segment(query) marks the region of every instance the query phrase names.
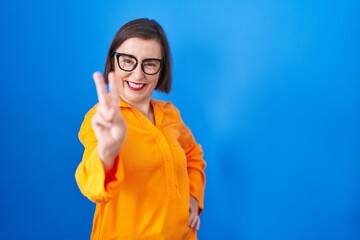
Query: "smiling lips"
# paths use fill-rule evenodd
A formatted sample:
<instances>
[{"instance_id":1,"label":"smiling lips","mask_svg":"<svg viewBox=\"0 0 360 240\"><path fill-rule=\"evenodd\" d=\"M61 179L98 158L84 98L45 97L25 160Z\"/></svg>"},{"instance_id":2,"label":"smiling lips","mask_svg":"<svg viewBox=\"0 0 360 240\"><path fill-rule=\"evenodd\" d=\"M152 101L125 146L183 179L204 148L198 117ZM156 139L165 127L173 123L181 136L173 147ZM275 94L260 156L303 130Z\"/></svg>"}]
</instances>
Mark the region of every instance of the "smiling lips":
<instances>
[{"instance_id":1,"label":"smiling lips","mask_svg":"<svg viewBox=\"0 0 360 240\"><path fill-rule=\"evenodd\" d=\"M128 81L126 81L127 84L129 88L130 89L134 91L139 91L143 89L146 85L147 84L141 83L136 83Z\"/></svg>"}]
</instances>

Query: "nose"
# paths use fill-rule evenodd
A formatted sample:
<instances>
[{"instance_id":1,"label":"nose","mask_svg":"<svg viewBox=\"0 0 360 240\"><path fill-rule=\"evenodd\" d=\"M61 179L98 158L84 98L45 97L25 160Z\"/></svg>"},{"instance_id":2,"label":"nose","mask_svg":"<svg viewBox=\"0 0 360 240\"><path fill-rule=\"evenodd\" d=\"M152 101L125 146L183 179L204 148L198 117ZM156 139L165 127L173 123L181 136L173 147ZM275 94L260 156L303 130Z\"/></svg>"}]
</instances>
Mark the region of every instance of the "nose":
<instances>
[{"instance_id":1,"label":"nose","mask_svg":"<svg viewBox=\"0 0 360 240\"><path fill-rule=\"evenodd\" d=\"M141 67L141 66L140 62L132 72L132 77L133 75L134 80L141 80L144 76L144 74Z\"/></svg>"}]
</instances>

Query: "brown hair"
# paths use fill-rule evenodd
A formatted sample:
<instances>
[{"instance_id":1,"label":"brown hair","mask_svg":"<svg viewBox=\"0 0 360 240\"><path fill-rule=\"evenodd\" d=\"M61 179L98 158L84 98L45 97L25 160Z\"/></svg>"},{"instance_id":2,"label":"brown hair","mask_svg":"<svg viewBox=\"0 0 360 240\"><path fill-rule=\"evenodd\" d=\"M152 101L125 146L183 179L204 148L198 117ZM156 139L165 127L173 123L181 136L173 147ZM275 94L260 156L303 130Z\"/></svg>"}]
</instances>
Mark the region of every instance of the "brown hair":
<instances>
[{"instance_id":1,"label":"brown hair","mask_svg":"<svg viewBox=\"0 0 360 240\"><path fill-rule=\"evenodd\" d=\"M108 74L112 71L114 71L114 65L113 54L115 51L122 43L131 38L139 38L147 40L151 40L154 39L158 40L162 48L162 53L163 65L160 74L159 80L157 85L155 89L165 93L169 93L171 89L172 79L172 62L171 53L168 41L164 31L158 22L152 19L140 18L131 21L122 26L115 35L113 39L108 52L105 66L104 73L105 82L108 83Z\"/></svg>"}]
</instances>

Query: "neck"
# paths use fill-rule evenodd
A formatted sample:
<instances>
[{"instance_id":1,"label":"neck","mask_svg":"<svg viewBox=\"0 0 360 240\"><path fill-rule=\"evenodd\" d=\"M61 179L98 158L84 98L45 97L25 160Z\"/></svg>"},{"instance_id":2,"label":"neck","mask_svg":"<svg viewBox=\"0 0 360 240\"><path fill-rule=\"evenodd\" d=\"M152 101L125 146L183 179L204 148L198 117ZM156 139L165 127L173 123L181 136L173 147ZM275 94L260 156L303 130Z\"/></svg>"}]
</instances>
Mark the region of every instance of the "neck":
<instances>
[{"instance_id":1,"label":"neck","mask_svg":"<svg viewBox=\"0 0 360 240\"><path fill-rule=\"evenodd\" d=\"M139 111L153 123L154 123L154 118L152 105L150 101L149 102L137 104L130 104L134 107Z\"/></svg>"}]
</instances>

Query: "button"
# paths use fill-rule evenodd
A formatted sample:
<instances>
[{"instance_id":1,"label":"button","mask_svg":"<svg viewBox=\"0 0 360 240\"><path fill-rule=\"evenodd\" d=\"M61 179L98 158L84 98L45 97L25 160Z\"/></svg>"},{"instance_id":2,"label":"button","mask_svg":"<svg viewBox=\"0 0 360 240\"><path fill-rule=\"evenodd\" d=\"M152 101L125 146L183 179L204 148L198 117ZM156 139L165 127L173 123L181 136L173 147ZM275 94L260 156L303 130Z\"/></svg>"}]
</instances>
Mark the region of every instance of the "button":
<instances>
[{"instance_id":1,"label":"button","mask_svg":"<svg viewBox=\"0 0 360 240\"><path fill-rule=\"evenodd\" d=\"M166 160L169 161L172 159L170 157L166 157Z\"/></svg>"},{"instance_id":2,"label":"button","mask_svg":"<svg viewBox=\"0 0 360 240\"><path fill-rule=\"evenodd\" d=\"M174 183L169 183L169 185L172 189L175 185Z\"/></svg>"}]
</instances>

